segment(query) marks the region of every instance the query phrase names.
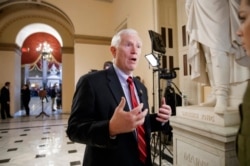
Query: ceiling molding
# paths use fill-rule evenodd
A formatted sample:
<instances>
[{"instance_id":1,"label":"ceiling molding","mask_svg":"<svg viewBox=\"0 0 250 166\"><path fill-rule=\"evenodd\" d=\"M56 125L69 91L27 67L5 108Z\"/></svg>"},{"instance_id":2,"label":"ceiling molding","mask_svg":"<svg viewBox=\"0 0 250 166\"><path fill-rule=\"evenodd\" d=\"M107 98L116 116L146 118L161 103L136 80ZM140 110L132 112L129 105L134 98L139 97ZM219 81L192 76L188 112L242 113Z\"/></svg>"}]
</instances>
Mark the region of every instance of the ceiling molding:
<instances>
[{"instance_id":1,"label":"ceiling molding","mask_svg":"<svg viewBox=\"0 0 250 166\"><path fill-rule=\"evenodd\" d=\"M4 43L0 43L0 51L14 51L18 54L21 55L21 51L20 47L16 44Z\"/></svg>"},{"instance_id":2,"label":"ceiling molding","mask_svg":"<svg viewBox=\"0 0 250 166\"><path fill-rule=\"evenodd\" d=\"M78 43L91 44L106 45L110 45L111 41L112 38L110 37L94 36L82 35L75 35L75 42Z\"/></svg>"},{"instance_id":3,"label":"ceiling molding","mask_svg":"<svg viewBox=\"0 0 250 166\"><path fill-rule=\"evenodd\" d=\"M74 54L74 48L72 47L64 47L60 48L62 49L62 54Z\"/></svg>"},{"instance_id":4,"label":"ceiling molding","mask_svg":"<svg viewBox=\"0 0 250 166\"><path fill-rule=\"evenodd\" d=\"M111 3L114 1L112 0L97 0L100 1Z\"/></svg>"}]
</instances>

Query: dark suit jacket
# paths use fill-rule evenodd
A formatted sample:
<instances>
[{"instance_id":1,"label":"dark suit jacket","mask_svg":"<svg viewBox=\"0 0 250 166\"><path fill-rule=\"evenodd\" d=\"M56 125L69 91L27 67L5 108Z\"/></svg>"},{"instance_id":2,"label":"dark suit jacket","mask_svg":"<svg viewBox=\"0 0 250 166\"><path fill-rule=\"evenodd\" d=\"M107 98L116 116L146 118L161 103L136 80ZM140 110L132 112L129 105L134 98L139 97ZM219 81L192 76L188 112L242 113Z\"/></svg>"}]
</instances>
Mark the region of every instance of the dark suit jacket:
<instances>
[{"instance_id":1,"label":"dark suit jacket","mask_svg":"<svg viewBox=\"0 0 250 166\"><path fill-rule=\"evenodd\" d=\"M123 96L125 97L124 93L113 67L106 70L99 71L82 76L78 81L73 99L71 115L68 122L67 134L70 139L74 142L86 144L83 162L83 166L98 166L102 165L113 166L140 166L141 164L139 160L139 153L137 147L137 142L135 132L131 132L117 135L116 139L111 139L109 135L109 121L111 118L115 109ZM160 130L162 126L155 118L156 114L147 114L144 125L146 132L146 139L148 156L147 159L147 166L151 166L152 165L150 149L150 136L152 131ZM134 80L141 102L144 103L144 108L149 108L148 101L147 90L143 84L136 79ZM129 111L127 103L124 110Z\"/></svg>"},{"instance_id":2,"label":"dark suit jacket","mask_svg":"<svg viewBox=\"0 0 250 166\"><path fill-rule=\"evenodd\" d=\"M1 103L6 104L8 102L10 102L10 94L9 89L4 86L3 88L2 86L1 93Z\"/></svg>"}]
</instances>

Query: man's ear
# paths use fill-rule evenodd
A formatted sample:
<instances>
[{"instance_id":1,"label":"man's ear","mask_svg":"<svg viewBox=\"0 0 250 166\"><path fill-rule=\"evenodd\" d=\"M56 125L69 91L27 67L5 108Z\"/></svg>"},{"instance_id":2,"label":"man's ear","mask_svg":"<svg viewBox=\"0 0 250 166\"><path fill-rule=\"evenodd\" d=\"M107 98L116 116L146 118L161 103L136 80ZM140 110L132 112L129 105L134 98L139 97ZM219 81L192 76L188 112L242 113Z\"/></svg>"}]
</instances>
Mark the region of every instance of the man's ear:
<instances>
[{"instance_id":1,"label":"man's ear","mask_svg":"<svg viewBox=\"0 0 250 166\"><path fill-rule=\"evenodd\" d=\"M117 55L116 54L116 49L113 45L112 47L111 45L110 50L113 56Z\"/></svg>"}]
</instances>

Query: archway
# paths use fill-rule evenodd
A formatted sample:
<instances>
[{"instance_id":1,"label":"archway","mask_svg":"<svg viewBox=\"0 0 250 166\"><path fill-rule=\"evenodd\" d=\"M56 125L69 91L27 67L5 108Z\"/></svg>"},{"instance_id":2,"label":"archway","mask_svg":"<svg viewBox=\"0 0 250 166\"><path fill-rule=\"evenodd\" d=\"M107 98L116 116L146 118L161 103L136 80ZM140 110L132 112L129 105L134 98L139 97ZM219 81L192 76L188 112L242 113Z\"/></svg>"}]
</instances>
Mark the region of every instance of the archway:
<instances>
[{"instance_id":1,"label":"archway","mask_svg":"<svg viewBox=\"0 0 250 166\"><path fill-rule=\"evenodd\" d=\"M0 85L7 80L14 83L11 89L11 112L14 113L20 109L21 70L21 57L22 53L21 50L24 39L30 34L30 29L27 31L22 31L26 27L35 23L46 25L53 28L57 33L58 37L54 34L52 35L56 38L60 37L62 38L57 41L61 44L62 62L63 65L63 57L66 53L68 59L69 55L73 58L74 46L74 28L72 23L68 17L59 9L49 4L42 1L28 1L7 1L3 3L0 3L1 14L0 37L0 51L4 56L0 57L1 61L2 62L6 61L7 62L5 71L0 71L0 74L4 76L0 80ZM37 28L37 32L46 32L43 25L41 29ZM68 82L66 86L73 87L73 80ZM72 95L70 95L65 98L65 101L71 101ZM67 112L69 112L70 104L66 104ZM62 78L62 83L64 79L69 80L67 76ZM7 70L10 71L8 75L4 72ZM62 72L67 69L62 66ZM53 31L49 31L50 33Z\"/></svg>"},{"instance_id":2,"label":"archway","mask_svg":"<svg viewBox=\"0 0 250 166\"><path fill-rule=\"evenodd\" d=\"M57 84L61 83L62 75L61 67L62 63L62 58L61 45L55 37L50 34L43 32L38 32L36 33L31 33L24 41L22 47L22 53L21 60L22 72L21 83L27 83L36 88L40 88L44 86L48 88L52 87L56 82ZM46 49L50 49L51 53L47 54L49 57L44 57ZM44 50L39 50L42 46ZM45 49L44 45L47 47ZM22 31L19 32L22 33Z\"/></svg>"}]
</instances>

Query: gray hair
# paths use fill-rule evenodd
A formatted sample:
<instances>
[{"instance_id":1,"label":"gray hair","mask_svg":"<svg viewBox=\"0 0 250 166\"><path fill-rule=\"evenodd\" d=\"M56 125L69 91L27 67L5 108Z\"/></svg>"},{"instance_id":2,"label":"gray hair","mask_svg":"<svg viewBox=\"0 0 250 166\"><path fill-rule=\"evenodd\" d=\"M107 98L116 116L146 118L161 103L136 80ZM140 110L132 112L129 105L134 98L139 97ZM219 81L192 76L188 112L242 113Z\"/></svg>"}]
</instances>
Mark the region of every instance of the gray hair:
<instances>
[{"instance_id":1,"label":"gray hair","mask_svg":"<svg viewBox=\"0 0 250 166\"><path fill-rule=\"evenodd\" d=\"M134 34L138 35L138 32L136 30L132 29L128 28L130 29L123 29L113 36L112 40L111 41L111 46L118 47L119 43L120 45L121 40L121 36L124 34Z\"/></svg>"}]
</instances>

